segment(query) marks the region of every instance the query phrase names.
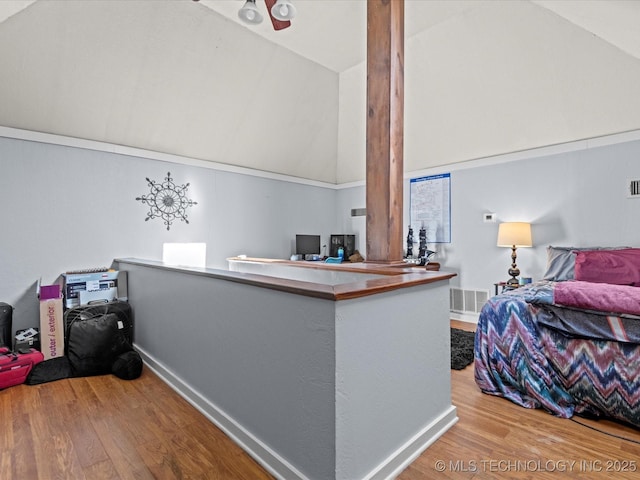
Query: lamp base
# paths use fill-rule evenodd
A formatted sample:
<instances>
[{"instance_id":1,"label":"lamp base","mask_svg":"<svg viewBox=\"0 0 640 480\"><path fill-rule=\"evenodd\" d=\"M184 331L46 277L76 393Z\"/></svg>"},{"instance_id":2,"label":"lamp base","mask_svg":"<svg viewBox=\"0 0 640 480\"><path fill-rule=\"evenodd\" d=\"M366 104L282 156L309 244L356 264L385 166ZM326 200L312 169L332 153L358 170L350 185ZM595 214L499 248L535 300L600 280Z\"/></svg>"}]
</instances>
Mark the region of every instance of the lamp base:
<instances>
[{"instance_id":1,"label":"lamp base","mask_svg":"<svg viewBox=\"0 0 640 480\"><path fill-rule=\"evenodd\" d=\"M516 249L515 244L512 248L512 256L511 254L512 262L510 269L509 267L508 274L512 277L506 282L509 287L519 286L519 281L516 277L520 276L520 271L516 264Z\"/></svg>"},{"instance_id":2,"label":"lamp base","mask_svg":"<svg viewBox=\"0 0 640 480\"><path fill-rule=\"evenodd\" d=\"M507 286L512 287L520 286L519 285L519 281L517 278L513 277L506 282Z\"/></svg>"}]
</instances>

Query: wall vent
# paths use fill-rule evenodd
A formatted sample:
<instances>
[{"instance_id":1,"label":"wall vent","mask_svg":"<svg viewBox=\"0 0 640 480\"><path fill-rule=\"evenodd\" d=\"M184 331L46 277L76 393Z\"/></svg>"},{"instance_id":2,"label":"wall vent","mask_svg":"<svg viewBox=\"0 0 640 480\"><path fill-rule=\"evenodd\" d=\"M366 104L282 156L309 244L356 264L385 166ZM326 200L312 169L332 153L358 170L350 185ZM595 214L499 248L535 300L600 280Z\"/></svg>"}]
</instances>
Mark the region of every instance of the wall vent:
<instances>
[{"instance_id":1,"label":"wall vent","mask_svg":"<svg viewBox=\"0 0 640 480\"><path fill-rule=\"evenodd\" d=\"M466 313L480 313L482 308L489 298L489 290L470 290L451 287L450 290L450 310L455 312Z\"/></svg>"},{"instance_id":2,"label":"wall vent","mask_svg":"<svg viewBox=\"0 0 640 480\"><path fill-rule=\"evenodd\" d=\"M628 183L628 198L640 198L640 180L636 179L634 180L629 180Z\"/></svg>"}]
</instances>

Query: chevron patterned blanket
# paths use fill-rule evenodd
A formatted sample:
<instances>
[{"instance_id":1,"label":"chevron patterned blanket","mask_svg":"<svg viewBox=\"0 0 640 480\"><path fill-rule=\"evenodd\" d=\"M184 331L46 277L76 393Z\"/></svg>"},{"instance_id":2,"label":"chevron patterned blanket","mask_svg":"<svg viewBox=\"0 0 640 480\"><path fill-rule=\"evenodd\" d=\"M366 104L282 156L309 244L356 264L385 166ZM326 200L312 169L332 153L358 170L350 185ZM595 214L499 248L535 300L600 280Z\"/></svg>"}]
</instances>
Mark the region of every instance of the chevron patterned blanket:
<instances>
[{"instance_id":1,"label":"chevron patterned blanket","mask_svg":"<svg viewBox=\"0 0 640 480\"><path fill-rule=\"evenodd\" d=\"M601 336L592 332L606 330L601 326L594 329L584 326L595 318L594 311L585 311L582 318L578 309L571 309L571 316L564 320L562 308L555 307L554 315L560 316L560 324L571 328L562 328L549 321L549 309L541 298L553 298L554 282L541 282L498 295L489 300L481 312L476 332L474 351L475 381L484 393L505 397L517 404L529 408L542 408L559 417L568 418L575 414L614 418L640 427L640 344L630 340L618 341L607 335ZM583 330L591 332L590 336L581 334ZM638 321L628 317L629 322Z\"/></svg>"}]
</instances>

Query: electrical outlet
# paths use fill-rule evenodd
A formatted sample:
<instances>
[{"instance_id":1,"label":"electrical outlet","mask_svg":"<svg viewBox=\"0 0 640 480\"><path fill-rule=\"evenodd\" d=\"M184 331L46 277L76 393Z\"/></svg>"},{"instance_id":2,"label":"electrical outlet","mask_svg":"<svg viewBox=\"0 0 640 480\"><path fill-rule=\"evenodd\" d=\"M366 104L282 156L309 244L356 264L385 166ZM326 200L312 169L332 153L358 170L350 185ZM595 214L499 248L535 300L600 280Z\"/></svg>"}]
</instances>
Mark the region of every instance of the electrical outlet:
<instances>
[{"instance_id":1,"label":"electrical outlet","mask_svg":"<svg viewBox=\"0 0 640 480\"><path fill-rule=\"evenodd\" d=\"M495 223L496 221L496 214L494 213L484 213L483 216L483 222L488 223Z\"/></svg>"}]
</instances>

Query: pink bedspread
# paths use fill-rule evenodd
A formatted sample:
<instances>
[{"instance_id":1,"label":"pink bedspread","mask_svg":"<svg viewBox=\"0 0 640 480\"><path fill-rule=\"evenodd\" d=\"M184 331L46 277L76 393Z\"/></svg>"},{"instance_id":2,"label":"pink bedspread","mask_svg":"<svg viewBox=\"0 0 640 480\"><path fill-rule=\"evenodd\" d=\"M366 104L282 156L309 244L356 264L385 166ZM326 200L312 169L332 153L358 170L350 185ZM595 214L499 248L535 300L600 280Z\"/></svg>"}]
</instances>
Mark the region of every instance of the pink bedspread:
<instances>
[{"instance_id":1,"label":"pink bedspread","mask_svg":"<svg viewBox=\"0 0 640 480\"><path fill-rule=\"evenodd\" d=\"M629 286L625 285L617 285L579 281L557 282L554 289L554 304L592 310L640 315L640 287Z\"/></svg>"}]
</instances>

